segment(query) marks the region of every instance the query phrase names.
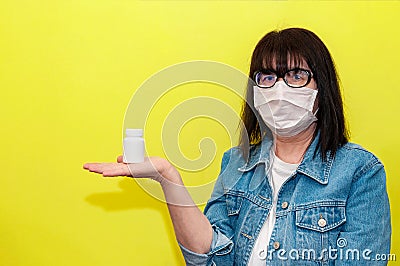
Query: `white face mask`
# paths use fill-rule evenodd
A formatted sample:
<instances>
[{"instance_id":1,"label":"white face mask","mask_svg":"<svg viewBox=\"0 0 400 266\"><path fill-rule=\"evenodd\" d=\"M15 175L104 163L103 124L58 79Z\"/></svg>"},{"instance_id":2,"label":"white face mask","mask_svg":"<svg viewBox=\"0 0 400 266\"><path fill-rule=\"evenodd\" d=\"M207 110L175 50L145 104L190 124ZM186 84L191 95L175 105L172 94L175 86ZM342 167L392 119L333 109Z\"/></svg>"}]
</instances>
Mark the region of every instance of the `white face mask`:
<instances>
[{"instance_id":1,"label":"white face mask","mask_svg":"<svg viewBox=\"0 0 400 266\"><path fill-rule=\"evenodd\" d=\"M311 124L317 120L315 113L312 112L314 104L318 91L307 87L297 88L292 88L286 85L284 81L279 81L272 87L267 89L254 86L254 106L270 130L277 135L287 137L294 136L308 128Z\"/></svg>"}]
</instances>

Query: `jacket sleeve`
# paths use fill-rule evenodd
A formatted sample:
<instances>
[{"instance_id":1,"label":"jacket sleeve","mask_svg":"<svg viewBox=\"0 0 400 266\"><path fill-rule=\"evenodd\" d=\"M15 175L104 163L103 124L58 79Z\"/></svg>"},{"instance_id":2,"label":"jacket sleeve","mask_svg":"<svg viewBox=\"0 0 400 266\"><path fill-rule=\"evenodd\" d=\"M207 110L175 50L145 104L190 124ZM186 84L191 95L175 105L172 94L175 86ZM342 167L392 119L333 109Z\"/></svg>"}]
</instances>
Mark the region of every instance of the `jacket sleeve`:
<instances>
[{"instance_id":1,"label":"jacket sleeve","mask_svg":"<svg viewBox=\"0 0 400 266\"><path fill-rule=\"evenodd\" d=\"M346 214L346 222L343 226L337 240L338 256L335 261L335 265L354 265L362 262L362 265L387 265L387 256L390 252L391 231L390 210L389 202L386 187L386 176L384 168L382 164L377 158L373 158L359 170L357 174L353 177L353 181L347 201Z\"/></svg>"},{"instance_id":2,"label":"jacket sleeve","mask_svg":"<svg viewBox=\"0 0 400 266\"><path fill-rule=\"evenodd\" d=\"M213 231L213 237L209 252L205 254L199 254L189 250L179 243L178 243L180 247L186 263L186 265L194 265L198 266L203 265L216 265L220 266L229 265L233 265L233 242L232 240L234 232L229 219L227 211L226 202L224 194L223 178L225 169L226 169L230 158L230 150L224 153L221 165L221 171L214 187L211 197L208 201L204 210L204 213L212 225Z\"/></svg>"}]
</instances>

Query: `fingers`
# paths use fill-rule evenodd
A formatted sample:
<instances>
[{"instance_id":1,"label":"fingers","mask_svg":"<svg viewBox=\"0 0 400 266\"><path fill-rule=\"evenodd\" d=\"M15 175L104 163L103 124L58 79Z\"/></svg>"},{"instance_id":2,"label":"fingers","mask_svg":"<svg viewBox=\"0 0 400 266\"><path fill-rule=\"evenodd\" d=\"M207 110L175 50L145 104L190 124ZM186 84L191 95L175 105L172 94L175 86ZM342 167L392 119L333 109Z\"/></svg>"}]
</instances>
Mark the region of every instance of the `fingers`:
<instances>
[{"instance_id":1,"label":"fingers","mask_svg":"<svg viewBox=\"0 0 400 266\"><path fill-rule=\"evenodd\" d=\"M130 174L130 173L128 169L127 165L123 164L119 164L117 165L113 165L115 166L104 170L102 174L103 174L104 177L124 176L129 176Z\"/></svg>"},{"instance_id":2,"label":"fingers","mask_svg":"<svg viewBox=\"0 0 400 266\"><path fill-rule=\"evenodd\" d=\"M85 163L83 167L88 170L92 172L101 173L102 173L104 168L105 168L107 163Z\"/></svg>"},{"instance_id":3,"label":"fingers","mask_svg":"<svg viewBox=\"0 0 400 266\"><path fill-rule=\"evenodd\" d=\"M130 172L126 164L122 163L85 163L83 167L91 172L93 172L101 174L108 177L115 176L130 176Z\"/></svg>"},{"instance_id":4,"label":"fingers","mask_svg":"<svg viewBox=\"0 0 400 266\"><path fill-rule=\"evenodd\" d=\"M84 169L89 170L92 168L95 163L85 163L83 166Z\"/></svg>"}]
</instances>

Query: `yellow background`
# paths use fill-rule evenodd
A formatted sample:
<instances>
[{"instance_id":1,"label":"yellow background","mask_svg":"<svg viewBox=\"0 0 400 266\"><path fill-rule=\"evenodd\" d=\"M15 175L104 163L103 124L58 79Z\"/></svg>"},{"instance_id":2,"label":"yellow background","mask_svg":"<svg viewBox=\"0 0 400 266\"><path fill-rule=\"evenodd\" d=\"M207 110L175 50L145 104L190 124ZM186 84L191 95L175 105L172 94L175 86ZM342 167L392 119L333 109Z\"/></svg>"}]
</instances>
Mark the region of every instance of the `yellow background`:
<instances>
[{"instance_id":1,"label":"yellow background","mask_svg":"<svg viewBox=\"0 0 400 266\"><path fill-rule=\"evenodd\" d=\"M174 237L166 206L143 191L134 180L126 178L105 179L82 170L82 163L90 161L114 161L116 156L121 153L122 131L125 111L134 92L152 74L170 65L190 60L213 60L225 63L247 72L251 53L258 40L271 29L293 26L305 27L317 33L328 46L336 62L343 86L347 116L354 141L374 152L385 163L393 224L392 252L400 257L400 190L399 171L397 160L400 148L398 116L400 112L399 97L400 2L347 1L247 1L197 1L191 2L175 1L81 0L49 1L4 1L0 1L0 66L1 110L0 245L0 265L184 265ZM215 159L201 175L217 177L221 153L231 145L227 132L217 123L200 120L182 130L180 145L189 158L198 156L198 140L206 135L214 139L218 150ZM209 88L197 93L211 94L239 110L240 105L234 95ZM154 146L151 155L156 155ZM157 109L163 111L162 105Z\"/></svg>"}]
</instances>

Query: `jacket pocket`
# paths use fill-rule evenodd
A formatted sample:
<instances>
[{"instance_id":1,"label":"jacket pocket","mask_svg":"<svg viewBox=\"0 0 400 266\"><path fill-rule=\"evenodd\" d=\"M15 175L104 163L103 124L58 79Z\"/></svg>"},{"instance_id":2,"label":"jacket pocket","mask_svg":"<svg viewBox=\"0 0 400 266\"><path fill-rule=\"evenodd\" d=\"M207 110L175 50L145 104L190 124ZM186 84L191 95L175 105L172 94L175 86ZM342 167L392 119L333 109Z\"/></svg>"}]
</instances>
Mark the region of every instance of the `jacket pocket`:
<instances>
[{"instance_id":1,"label":"jacket pocket","mask_svg":"<svg viewBox=\"0 0 400 266\"><path fill-rule=\"evenodd\" d=\"M244 194L244 192L238 191L230 190L225 192L226 203L228 216L238 215L242 205Z\"/></svg>"},{"instance_id":2,"label":"jacket pocket","mask_svg":"<svg viewBox=\"0 0 400 266\"><path fill-rule=\"evenodd\" d=\"M321 201L296 207L296 243L299 259L306 260L326 262L328 259L328 254L329 250L336 248L336 240L339 233L341 225L346 222L345 207L345 202L339 201Z\"/></svg>"}]
</instances>

